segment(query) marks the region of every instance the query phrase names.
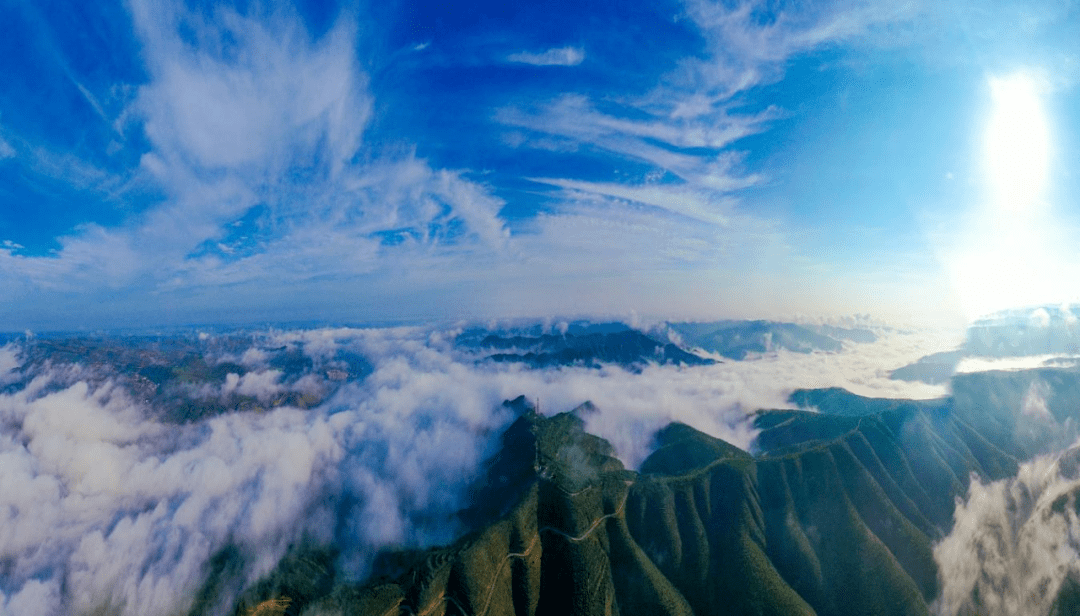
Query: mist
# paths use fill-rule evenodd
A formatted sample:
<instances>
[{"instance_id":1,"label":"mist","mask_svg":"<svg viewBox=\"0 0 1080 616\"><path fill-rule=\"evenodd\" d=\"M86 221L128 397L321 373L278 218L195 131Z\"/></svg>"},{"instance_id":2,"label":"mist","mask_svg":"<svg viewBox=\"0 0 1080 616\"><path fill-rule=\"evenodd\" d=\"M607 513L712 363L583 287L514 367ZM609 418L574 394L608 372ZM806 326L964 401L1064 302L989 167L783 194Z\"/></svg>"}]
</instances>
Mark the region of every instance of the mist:
<instances>
[{"instance_id":1,"label":"mist","mask_svg":"<svg viewBox=\"0 0 1080 616\"><path fill-rule=\"evenodd\" d=\"M1077 444L1059 453L1041 456L1022 465L1016 477L988 483L972 478L966 499L957 503L952 532L933 549L943 586L941 595L934 604L934 612L942 616L963 613L976 613L994 616L1048 614L1067 580L1080 581L1080 518L1077 513L1077 494L1080 484L1077 462Z\"/></svg>"}]
</instances>

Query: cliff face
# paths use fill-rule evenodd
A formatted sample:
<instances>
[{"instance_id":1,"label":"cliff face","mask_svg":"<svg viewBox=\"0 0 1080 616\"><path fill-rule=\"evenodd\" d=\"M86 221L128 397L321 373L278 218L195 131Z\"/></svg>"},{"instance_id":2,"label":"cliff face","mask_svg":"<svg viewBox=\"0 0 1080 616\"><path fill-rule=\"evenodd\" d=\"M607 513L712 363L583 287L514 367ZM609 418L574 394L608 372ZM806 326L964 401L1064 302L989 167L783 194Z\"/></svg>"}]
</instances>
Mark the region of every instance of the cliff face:
<instances>
[{"instance_id":1,"label":"cliff face","mask_svg":"<svg viewBox=\"0 0 1080 616\"><path fill-rule=\"evenodd\" d=\"M1019 461L1030 455L1033 434L1020 406L983 408L1041 383L1066 392L1078 382L1076 373L972 378L956 384L957 397L933 403L884 405L855 396L831 394L832 403L876 410L864 415L849 407L844 415L785 410L758 413L760 454L755 456L681 424L670 425L657 435L658 448L637 473L625 470L606 441L584 432L582 419L573 412L544 418L518 399L519 419L503 434L503 450L491 460L473 495L474 506L462 515L476 530L453 545L418 555L397 574L360 586L340 584L299 598L282 584L250 595L238 612L275 597L292 596L284 614L466 614L514 616L588 614L765 614L785 615L924 614L941 589L932 547L950 528L956 497L964 495L973 475L987 481L1015 475ZM1064 397L1051 395L1048 413L1066 420L1077 414ZM1059 606L1077 600L1076 583L1069 582L1056 600Z\"/></svg>"}]
</instances>

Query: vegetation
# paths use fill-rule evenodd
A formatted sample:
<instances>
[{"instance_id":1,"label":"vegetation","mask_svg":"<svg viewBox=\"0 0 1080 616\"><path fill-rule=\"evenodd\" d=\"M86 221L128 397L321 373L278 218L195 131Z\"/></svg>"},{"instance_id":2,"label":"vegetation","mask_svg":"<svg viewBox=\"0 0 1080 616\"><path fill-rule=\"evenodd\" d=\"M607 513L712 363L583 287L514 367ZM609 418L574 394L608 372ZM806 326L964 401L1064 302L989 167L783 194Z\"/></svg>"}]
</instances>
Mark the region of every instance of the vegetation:
<instances>
[{"instance_id":1,"label":"vegetation","mask_svg":"<svg viewBox=\"0 0 1080 616\"><path fill-rule=\"evenodd\" d=\"M473 505L461 515L473 531L452 545L432 551L382 555L380 575L362 586L332 581L332 559L324 558L315 583L280 582L312 574L309 558L287 557L276 572L245 595L245 608L288 595L287 614L460 614L493 615L578 614L817 615L822 616L927 614L941 584L931 546L950 529L955 498L964 494L972 475L989 481L1010 476L1033 451L1030 422L1022 416L1031 391L1042 391L1047 415L1075 424L1080 414L1075 402L1080 373L1052 369L1027 373L995 373L956 377L953 398L926 402L873 400L838 390L814 390L799 394L824 412L767 409L756 416L761 451L755 456L683 424L671 424L657 434L657 449L637 473L625 470L606 441L583 432L582 409L545 419L523 397L506 403L519 417L503 435L503 449L491 459L473 489ZM1070 578L1059 594L1052 613L1068 613L1078 602L1080 584Z\"/></svg>"}]
</instances>

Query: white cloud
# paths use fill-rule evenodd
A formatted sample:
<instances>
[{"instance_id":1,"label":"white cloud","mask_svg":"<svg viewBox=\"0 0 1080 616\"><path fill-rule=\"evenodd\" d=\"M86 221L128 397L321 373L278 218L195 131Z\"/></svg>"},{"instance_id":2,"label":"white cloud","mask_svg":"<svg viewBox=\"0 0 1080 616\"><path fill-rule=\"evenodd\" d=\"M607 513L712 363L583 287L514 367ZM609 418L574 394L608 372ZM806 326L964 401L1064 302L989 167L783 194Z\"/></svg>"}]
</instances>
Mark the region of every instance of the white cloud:
<instances>
[{"instance_id":1,"label":"white cloud","mask_svg":"<svg viewBox=\"0 0 1080 616\"><path fill-rule=\"evenodd\" d=\"M604 140L623 137L664 142L674 148L722 148L741 138L761 131L766 123L779 117L780 111L771 107L759 113L746 115L730 114L724 109L710 109L712 115L705 123L676 117L674 121L657 116L649 120L635 120L617 117L597 111L586 97L568 94L541 108L540 115L526 114L519 110L508 109L501 112L497 118L506 123L585 141L627 155L631 153L627 147L619 148L613 147L616 142Z\"/></svg>"},{"instance_id":2,"label":"white cloud","mask_svg":"<svg viewBox=\"0 0 1080 616\"><path fill-rule=\"evenodd\" d=\"M684 64L682 78L701 95L722 99L765 82L773 81L783 76L784 62L790 57L825 45L849 42L866 37L876 28L907 21L915 17L919 4L904 0L885 2L871 2L866 0L825 2L789 5L778 7L759 0L746 0L734 3L709 0L686 0L687 14L706 39L709 52L706 58Z\"/></svg>"},{"instance_id":3,"label":"white cloud","mask_svg":"<svg viewBox=\"0 0 1080 616\"><path fill-rule=\"evenodd\" d=\"M15 150L4 138L1 131L0 134L0 160L16 156L17 152Z\"/></svg>"},{"instance_id":4,"label":"white cloud","mask_svg":"<svg viewBox=\"0 0 1080 616\"><path fill-rule=\"evenodd\" d=\"M684 59L673 72L662 77L652 92L635 100L618 101L628 109L623 116L597 111L585 96L566 95L534 110L506 109L497 114L498 121L546 135L554 135L597 146L620 155L643 160L682 177L694 187L731 192L761 179L753 176L742 177L719 159L720 165L710 160L715 154L679 153L678 149L695 148L726 149L743 137L766 130L768 123L784 113L773 107L757 113L740 114L733 111L735 94L781 78L788 58L830 44L846 42L865 36L876 27L909 20L917 10L912 3L831 2L779 7L755 0L734 3L705 0L687 0L685 13L707 43L704 56ZM647 119L627 119L645 114Z\"/></svg>"},{"instance_id":5,"label":"white cloud","mask_svg":"<svg viewBox=\"0 0 1080 616\"><path fill-rule=\"evenodd\" d=\"M285 390L284 386L280 382L283 373L279 370L250 371L241 376L235 373L229 373L221 390L222 394L227 395L234 393L245 396L255 397L262 401L268 400L273 396Z\"/></svg>"},{"instance_id":6,"label":"white cloud","mask_svg":"<svg viewBox=\"0 0 1080 616\"><path fill-rule=\"evenodd\" d=\"M267 16L244 16L223 7L209 16L185 11L183 5L165 6L136 2L131 5L136 30L146 45L147 62L153 80L139 91L136 110L145 120L146 135L156 146L156 154L172 169L180 170L191 164L197 170L227 169L273 174L291 162L281 158L312 156L322 140L331 171L339 171L356 152L364 129L371 116L371 100L365 89L365 74L358 68L353 41L357 35L355 26L345 18L320 40L312 40L298 17L283 10ZM194 45L179 34L184 28L194 29Z\"/></svg>"},{"instance_id":7,"label":"white cloud","mask_svg":"<svg viewBox=\"0 0 1080 616\"><path fill-rule=\"evenodd\" d=\"M724 200L706 192L692 189L682 185L662 185L658 184L630 185L611 182L607 183L588 182L572 180L535 178L534 181L553 185L578 193L595 195L649 205L708 223L723 226L731 222L728 216L733 208L733 203L729 200Z\"/></svg>"},{"instance_id":8,"label":"white cloud","mask_svg":"<svg viewBox=\"0 0 1080 616\"><path fill-rule=\"evenodd\" d=\"M787 112L774 106L752 112L741 111L737 93L781 78L788 58L831 44L851 42L882 26L909 19L916 9L906 3L824 3L778 7L754 0L738 3L689 0L685 5L690 24L700 32L706 44L702 56L684 59L672 72L661 77L650 92L636 98L604 99L604 112L588 95L566 94L530 107L509 107L496 111L495 120L514 129L506 141L512 147L550 148L554 138L563 152L582 144L653 166L653 174L674 176L677 180L658 187L639 180L595 182L569 177L538 180L567 189L570 200L590 195L650 205L718 226L708 241L721 246L749 246L742 238L770 229L769 248L739 252L738 256L708 247L689 248L699 233L654 244L653 250L668 251L675 245L686 247L684 266L689 267L697 248L701 278L720 281L739 270L753 277L762 273L748 265L762 263L776 281L799 279L807 263L790 252L781 222L754 215L750 208L739 200L739 192L769 179L743 167L743 156L735 149L742 138L764 131ZM537 221L537 225L571 227L580 219L575 207L554 208L552 214ZM612 232L588 244L585 251L596 253L607 239L613 245L637 245L637 239ZM825 291L808 300L811 304L826 304ZM641 214L613 209L618 217L639 218ZM782 304L772 298L760 303L776 308ZM742 294L757 299L762 296L752 291ZM557 218L568 215L565 225Z\"/></svg>"},{"instance_id":9,"label":"white cloud","mask_svg":"<svg viewBox=\"0 0 1080 616\"><path fill-rule=\"evenodd\" d=\"M3 461L0 554L15 564L6 574L15 588L2 613L90 612L108 605L122 614L185 613L204 574L206 560L231 541L243 552L246 564L242 578L225 584L247 585L274 565L288 544L306 534L317 541L334 541L334 508L346 492L359 498L339 541L361 572L374 547L390 543L412 545L451 539L454 523L442 513L456 511L459 491L484 451L479 439L507 421L483 397L469 396L454 376L469 368L446 363L416 367L414 358L390 356L369 384L351 385L325 407L307 413L284 407L261 414L232 413L187 426L167 426L147 418L144 410L108 383L96 389L81 380L68 386L57 373L42 373L36 385L0 398L0 421L22 427L0 439L0 457ZM258 393L274 387L275 372L234 379L237 391L247 387ZM238 587L228 589L215 613L230 603Z\"/></svg>"},{"instance_id":10,"label":"white cloud","mask_svg":"<svg viewBox=\"0 0 1080 616\"><path fill-rule=\"evenodd\" d=\"M16 371L22 364L19 347L11 343L9 343L0 348L0 386L5 385L18 379L19 375Z\"/></svg>"},{"instance_id":11,"label":"white cloud","mask_svg":"<svg viewBox=\"0 0 1080 616\"><path fill-rule=\"evenodd\" d=\"M739 213L721 198L678 186L630 187L620 191L616 186L567 183L547 212L517 223L501 258L481 261L471 257L427 263L426 269L410 272L400 280L414 287L427 288L436 281L459 285L465 292L449 289L444 293L466 312L491 317L541 317L552 314L625 314L631 310L658 317L714 318L719 314L761 314L777 308L769 287L789 278L789 249L776 225ZM815 296L803 294L801 310L814 311ZM480 268L485 274L479 281L474 274ZM722 289L740 289L736 294Z\"/></svg>"},{"instance_id":12,"label":"white cloud","mask_svg":"<svg viewBox=\"0 0 1080 616\"><path fill-rule=\"evenodd\" d=\"M1017 477L988 483L973 477L965 500L957 502L952 531L934 547L934 553L943 589L933 606L934 613L944 616L975 612L989 616L1006 616L1016 614L1047 615L1066 577L1080 575L1080 520L1076 512L1076 492L1080 484L1076 475L1075 443L1070 449L1055 455L1043 456L1021 465Z\"/></svg>"},{"instance_id":13,"label":"white cloud","mask_svg":"<svg viewBox=\"0 0 1080 616\"><path fill-rule=\"evenodd\" d=\"M761 263L775 280L798 279L803 263L792 255L779 222L756 217L738 199L738 192L768 180L742 166L742 155L733 149L740 139L767 130L770 123L784 116L784 111L774 107L751 113L737 111L734 94L779 77L789 56L860 35L875 24L900 19L906 12L892 8L840 5L787 7L768 22L760 14L770 8L755 2L717 4L691 0L686 12L707 43L706 57L685 60L676 71L661 78L653 91L639 98L604 102L607 108L622 106L625 112L599 111L589 97L570 93L531 108L509 107L496 112L495 120L516 130L508 144L514 147L546 147L553 137L562 143L583 144L651 165L657 174L672 174L678 181L656 186L647 182L585 181L572 177L537 180L564 188L564 203L533 223L532 228L556 228L576 238L575 224L582 222L576 201L596 197L606 199L613 213L630 226L643 214L614 207L618 202L653 206L717 226L710 234L695 230L678 237L675 232L642 248L645 252L680 253L681 268L701 268L701 279L725 280L737 271L748 272L750 263ZM596 263L622 270L617 260L599 257L605 246L637 246L639 239L602 222L605 228L580 247ZM747 238L763 236L769 239L755 251ZM570 244L551 232L551 245ZM654 276L670 276L670 271L653 269ZM645 237L658 234L645 222ZM808 300L818 305L827 300L822 297ZM733 252L716 247L740 247ZM777 302L765 301L760 303L777 307ZM671 227L665 220L660 228Z\"/></svg>"},{"instance_id":14,"label":"white cloud","mask_svg":"<svg viewBox=\"0 0 1080 616\"><path fill-rule=\"evenodd\" d=\"M611 117L597 112L584 97L564 96L531 115L519 109L501 109L496 118L506 124L594 146L648 163L675 176L664 181L589 181L565 177L531 178L536 182L558 187L547 212L516 224L508 252L522 257L498 267L489 274L499 280L498 305L483 312L491 316L522 315L520 306L535 306L532 316L554 313L604 313L633 309L646 314L671 316L695 309L695 316L746 315L779 308L768 288L799 276L798 266L780 223L745 211L735 192L762 182L761 175L742 172L740 155L723 151L713 156L686 153L681 147L721 146L760 129L772 111L745 118L729 117L710 127L656 119L646 122ZM823 298L803 296L803 310L814 312ZM740 288L737 296L715 292L726 288ZM523 136L519 146L535 146L530 137ZM517 289L520 280L530 280L529 289Z\"/></svg>"},{"instance_id":15,"label":"white cloud","mask_svg":"<svg viewBox=\"0 0 1080 616\"><path fill-rule=\"evenodd\" d=\"M729 115L721 111L704 120L671 120L656 118L646 121L625 119L596 111L587 99L578 95L566 95L542 107L536 112L527 112L520 109L502 109L495 118L504 124L593 145L628 158L644 161L678 176L694 189L730 192L758 183L762 178L753 174L741 174L737 168L738 156L731 153L704 155L679 152L686 148L724 148L736 140L763 130L765 123L778 115L774 109L748 116ZM521 145L531 145L531 140L523 139Z\"/></svg>"},{"instance_id":16,"label":"white cloud","mask_svg":"<svg viewBox=\"0 0 1080 616\"><path fill-rule=\"evenodd\" d=\"M1046 354L1018 357L995 358L967 357L962 359L954 370L958 374L991 371L1016 371L1027 370L1051 366L1059 367L1076 365L1080 360L1080 356L1071 354Z\"/></svg>"},{"instance_id":17,"label":"white cloud","mask_svg":"<svg viewBox=\"0 0 1080 616\"><path fill-rule=\"evenodd\" d=\"M132 2L130 7L150 81L138 88L122 117L125 124L141 124L150 146L140 163L138 181L165 192L165 200L118 226L83 225L57 240L61 247L53 255L28 257L0 250L0 275L13 287L36 292L51 291L54 305L82 296L81 305L113 301L121 294L151 313L172 305L168 297L184 297L197 289L246 284L268 287L304 281L352 281L398 259L381 234L396 235L406 251L499 251L509 235L498 213L504 203L458 172L435 169L409 153L379 157L366 150L363 138L372 116L373 100L356 48L361 29L347 12L321 38L312 38L300 16L283 7L243 14L229 8L192 9L184 4ZM236 223L254 216L257 233L233 233Z\"/></svg>"},{"instance_id":18,"label":"white cloud","mask_svg":"<svg viewBox=\"0 0 1080 616\"><path fill-rule=\"evenodd\" d=\"M56 580L41 582L37 580L30 580L17 592L8 599L0 591L0 613L4 616L54 616L60 613L59 608L61 601L60 582Z\"/></svg>"},{"instance_id":19,"label":"white cloud","mask_svg":"<svg viewBox=\"0 0 1080 616\"><path fill-rule=\"evenodd\" d=\"M528 64L538 66L576 66L586 58L583 49L568 46L559 48L553 48L540 53L526 52L515 53L507 56L507 60L511 62Z\"/></svg>"}]
</instances>

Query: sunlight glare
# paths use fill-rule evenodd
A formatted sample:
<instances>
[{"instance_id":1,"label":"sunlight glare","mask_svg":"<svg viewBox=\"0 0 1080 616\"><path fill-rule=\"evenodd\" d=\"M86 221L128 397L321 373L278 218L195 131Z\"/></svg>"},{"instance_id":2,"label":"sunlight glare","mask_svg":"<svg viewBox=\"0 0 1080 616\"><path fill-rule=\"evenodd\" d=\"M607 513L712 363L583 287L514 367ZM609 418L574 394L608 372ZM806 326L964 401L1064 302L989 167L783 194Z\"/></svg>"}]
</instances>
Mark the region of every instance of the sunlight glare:
<instances>
[{"instance_id":1,"label":"sunlight glare","mask_svg":"<svg viewBox=\"0 0 1080 616\"><path fill-rule=\"evenodd\" d=\"M993 108L986 135L986 154L994 205L1006 212L1022 212L1039 203L1047 184L1049 157L1049 135L1048 124L1036 81L1026 73L1020 73L1002 78L990 78L990 86Z\"/></svg>"},{"instance_id":2,"label":"sunlight glare","mask_svg":"<svg viewBox=\"0 0 1080 616\"><path fill-rule=\"evenodd\" d=\"M1049 206L1048 191L1050 176L1050 123L1044 108L1042 82L1035 78L1038 73L1019 72L1008 76L989 78L989 87L992 105L983 140L988 194L982 206L972 210L949 258L956 292L965 316L972 320L1005 309L1076 300L1066 270L1072 270L1061 225Z\"/></svg>"}]
</instances>

